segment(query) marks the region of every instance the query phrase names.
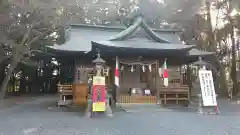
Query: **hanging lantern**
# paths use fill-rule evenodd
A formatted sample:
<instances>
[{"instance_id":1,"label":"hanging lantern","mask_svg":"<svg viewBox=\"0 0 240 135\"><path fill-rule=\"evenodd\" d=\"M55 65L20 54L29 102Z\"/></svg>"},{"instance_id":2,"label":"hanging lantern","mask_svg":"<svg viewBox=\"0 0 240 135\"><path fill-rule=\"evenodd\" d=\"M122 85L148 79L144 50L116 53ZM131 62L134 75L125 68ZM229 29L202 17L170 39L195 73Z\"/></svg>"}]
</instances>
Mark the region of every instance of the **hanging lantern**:
<instances>
[{"instance_id":1,"label":"hanging lantern","mask_svg":"<svg viewBox=\"0 0 240 135\"><path fill-rule=\"evenodd\" d=\"M122 72L124 70L124 66L122 64L121 69Z\"/></svg>"},{"instance_id":2,"label":"hanging lantern","mask_svg":"<svg viewBox=\"0 0 240 135\"><path fill-rule=\"evenodd\" d=\"M131 70L129 71L134 72L134 69L132 64L131 69Z\"/></svg>"},{"instance_id":3,"label":"hanging lantern","mask_svg":"<svg viewBox=\"0 0 240 135\"><path fill-rule=\"evenodd\" d=\"M149 71L152 72L152 68L151 65L152 64L148 65Z\"/></svg>"},{"instance_id":4,"label":"hanging lantern","mask_svg":"<svg viewBox=\"0 0 240 135\"><path fill-rule=\"evenodd\" d=\"M145 72L145 67L146 66L142 65L142 71Z\"/></svg>"}]
</instances>

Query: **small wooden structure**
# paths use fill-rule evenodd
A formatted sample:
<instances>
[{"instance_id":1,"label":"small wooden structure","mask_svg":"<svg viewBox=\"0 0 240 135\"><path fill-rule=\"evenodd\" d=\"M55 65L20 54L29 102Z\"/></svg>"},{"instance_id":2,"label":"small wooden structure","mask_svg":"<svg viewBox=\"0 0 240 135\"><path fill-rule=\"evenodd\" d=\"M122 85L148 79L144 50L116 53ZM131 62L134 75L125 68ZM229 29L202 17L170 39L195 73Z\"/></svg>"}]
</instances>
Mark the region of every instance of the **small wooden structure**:
<instances>
[{"instance_id":1,"label":"small wooden structure","mask_svg":"<svg viewBox=\"0 0 240 135\"><path fill-rule=\"evenodd\" d=\"M160 100L161 98L163 104L165 105L170 102L173 101L174 101L175 104L179 104L181 101L185 101L186 106L187 105L189 100L190 100L190 95L188 86L184 85L176 87L162 87L162 88L159 93L160 97Z\"/></svg>"},{"instance_id":2,"label":"small wooden structure","mask_svg":"<svg viewBox=\"0 0 240 135\"><path fill-rule=\"evenodd\" d=\"M57 84L58 91L59 97L58 104L57 102L58 106L65 106L71 104L72 102L73 89L71 84L65 85L63 85L59 83L60 84Z\"/></svg>"},{"instance_id":3,"label":"small wooden structure","mask_svg":"<svg viewBox=\"0 0 240 135\"><path fill-rule=\"evenodd\" d=\"M64 44L60 46L51 46L49 51L56 53L56 58L61 64L61 69L63 68L67 72L68 68L64 68L64 66L70 66L76 70L72 73L73 78L67 86L59 85L59 90L60 94L64 95L63 89L70 89L70 85L72 85L73 104L87 104L88 88L88 77L93 71L94 64L91 62L96 56L96 50L99 50L108 67L105 69L107 89L112 90L113 99L117 102L122 103L155 103L161 100L164 105L172 101L176 104L178 104L182 101L188 101L190 97L188 84L189 78L187 73L182 71L182 65L184 65L197 60L198 56L205 56L210 55L213 53L202 52L194 48L194 45L186 45L182 44L178 37L179 29L151 29L147 24L143 16L138 15L131 18L128 27L111 27L101 26L79 25L71 25L68 31L69 35L68 41ZM167 61L169 73L169 87L162 87L163 83L162 79L159 75L159 69L163 64L165 57ZM119 67L117 67L119 71L120 87L115 88L114 79L116 66L116 62ZM65 77L64 76L65 72L61 70L60 79L61 83L64 83ZM136 88L143 92L135 93L130 92ZM147 94L144 92L148 90Z\"/></svg>"},{"instance_id":4,"label":"small wooden structure","mask_svg":"<svg viewBox=\"0 0 240 135\"><path fill-rule=\"evenodd\" d=\"M74 84L73 87L73 104L78 105L86 105L88 100L88 90L89 92L88 88L88 84L84 84L85 83L81 84Z\"/></svg>"}]
</instances>

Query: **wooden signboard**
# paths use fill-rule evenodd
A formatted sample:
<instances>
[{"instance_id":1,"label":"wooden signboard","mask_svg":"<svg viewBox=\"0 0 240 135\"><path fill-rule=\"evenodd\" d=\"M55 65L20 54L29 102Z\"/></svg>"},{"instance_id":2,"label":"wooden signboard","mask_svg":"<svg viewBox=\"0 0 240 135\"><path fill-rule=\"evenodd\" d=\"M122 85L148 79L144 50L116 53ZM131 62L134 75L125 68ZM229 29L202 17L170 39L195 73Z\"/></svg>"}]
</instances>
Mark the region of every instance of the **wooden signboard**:
<instances>
[{"instance_id":1,"label":"wooden signboard","mask_svg":"<svg viewBox=\"0 0 240 135\"><path fill-rule=\"evenodd\" d=\"M99 76L94 76L93 79L93 85L104 85L105 87L105 77Z\"/></svg>"},{"instance_id":2,"label":"wooden signboard","mask_svg":"<svg viewBox=\"0 0 240 135\"><path fill-rule=\"evenodd\" d=\"M212 71L210 70L199 70L199 77L201 90L203 102L204 107L205 106L217 106L216 94L215 91L213 79L212 75Z\"/></svg>"}]
</instances>

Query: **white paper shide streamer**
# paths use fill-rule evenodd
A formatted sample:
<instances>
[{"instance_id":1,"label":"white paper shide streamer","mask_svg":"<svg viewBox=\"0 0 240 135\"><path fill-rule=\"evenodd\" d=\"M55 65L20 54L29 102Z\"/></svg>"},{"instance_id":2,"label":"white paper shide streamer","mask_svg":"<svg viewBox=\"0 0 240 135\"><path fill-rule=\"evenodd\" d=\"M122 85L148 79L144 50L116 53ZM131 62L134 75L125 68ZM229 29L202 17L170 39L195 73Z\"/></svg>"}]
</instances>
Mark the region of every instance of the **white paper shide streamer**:
<instances>
[{"instance_id":1,"label":"white paper shide streamer","mask_svg":"<svg viewBox=\"0 0 240 135\"><path fill-rule=\"evenodd\" d=\"M152 72L152 68L150 64L148 67L150 72Z\"/></svg>"},{"instance_id":2,"label":"white paper shide streamer","mask_svg":"<svg viewBox=\"0 0 240 135\"><path fill-rule=\"evenodd\" d=\"M130 72L134 72L135 71L134 66L138 65L139 66L141 67L142 71L143 72L147 72L147 70L150 72L152 72L152 65L154 64L158 64L155 62L151 63L147 63L135 62L120 62L122 65L120 70L123 71L124 69L124 65L132 66L130 68Z\"/></svg>"},{"instance_id":3,"label":"white paper shide streamer","mask_svg":"<svg viewBox=\"0 0 240 135\"><path fill-rule=\"evenodd\" d=\"M122 64L121 69L122 72L124 70L124 66Z\"/></svg>"},{"instance_id":4,"label":"white paper shide streamer","mask_svg":"<svg viewBox=\"0 0 240 135\"><path fill-rule=\"evenodd\" d=\"M132 64L131 69L131 70L129 71L134 72L134 69Z\"/></svg>"},{"instance_id":5,"label":"white paper shide streamer","mask_svg":"<svg viewBox=\"0 0 240 135\"><path fill-rule=\"evenodd\" d=\"M146 66L142 65L142 71L145 72L145 67Z\"/></svg>"}]
</instances>

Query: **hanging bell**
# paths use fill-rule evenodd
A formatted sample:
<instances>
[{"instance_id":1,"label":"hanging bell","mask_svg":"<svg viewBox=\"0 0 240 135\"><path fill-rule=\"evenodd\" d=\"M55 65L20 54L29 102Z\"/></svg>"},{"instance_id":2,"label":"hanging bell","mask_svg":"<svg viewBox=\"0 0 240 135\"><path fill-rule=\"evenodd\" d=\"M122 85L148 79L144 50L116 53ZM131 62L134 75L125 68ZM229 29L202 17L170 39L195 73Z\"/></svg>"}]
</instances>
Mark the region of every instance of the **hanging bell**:
<instances>
[{"instance_id":1,"label":"hanging bell","mask_svg":"<svg viewBox=\"0 0 240 135\"><path fill-rule=\"evenodd\" d=\"M131 69L131 70L129 71L134 72L134 69L132 64Z\"/></svg>"},{"instance_id":2,"label":"hanging bell","mask_svg":"<svg viewBox=\"0 0 240 135\"><path fill-rule=\"evenodd\" d=\"M152 69L151 65L148 65L149 71L152 72Z\"/></svg>"},{"instance_id":3,"label":"hanging bell","mask_svg":"<svg viewBox=\"0 0 240 135\"><path fill-rule=\"evenodd\" d=\"M146 66L142 65L142 71L145 72L145 67Z\"/></svg>"}]
</instances>

